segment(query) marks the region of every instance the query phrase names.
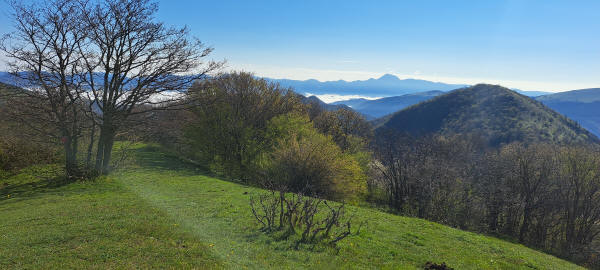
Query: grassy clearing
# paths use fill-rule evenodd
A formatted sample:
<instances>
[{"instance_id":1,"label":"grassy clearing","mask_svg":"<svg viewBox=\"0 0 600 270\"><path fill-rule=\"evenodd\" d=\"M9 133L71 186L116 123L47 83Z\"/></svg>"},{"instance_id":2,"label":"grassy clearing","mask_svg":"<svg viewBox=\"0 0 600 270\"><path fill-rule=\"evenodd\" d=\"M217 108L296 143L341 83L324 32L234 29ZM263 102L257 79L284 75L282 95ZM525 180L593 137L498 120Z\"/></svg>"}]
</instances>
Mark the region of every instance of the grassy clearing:
<instances>
[{"instance_id":1,"label":"grassy clearing","mask_svg":"<svg viewBox=\"0 0 600 270\"><path fill-rule=\"evenodd\" d=\"M248 204L249 196L261 190L209 177L152 147L141 146L135 151L136 163L108 178L89 183L61 184L55 179L43 180L56 173L46 172L46 177L31 177L42 172L29 171L6 180L7 184L0 189L0 268L55 268L62 265L71 268L161 268L296 269L366 268L377 269L419 269L426 261L445 262L456 269L576 269L577 266L543 253L497 239L458 230L423 220L396 216L365 208L350 207L349 212L369 222L361 234L342 241L336 249L329 248L313 251L307 248L293 249L291 241L279 240L258 231L259 226L251 217Z\"/></svg>"},{"instance_id":2,"label":"grassy clearing","mask_svg":"<svg viewBox=\"0 0 600 270\"><path fill-rule=\"evenodd\" d=\"M1 182L5 183L0 193L0 269L82 269L149 268L222 268L219 260L213 256L208 245L177 227L166 213L150 206L113 179L106 179L95 182L64 184L59 176L60 171L57 167L48 166L34 168Z\"/></svg>"}]
</instances>

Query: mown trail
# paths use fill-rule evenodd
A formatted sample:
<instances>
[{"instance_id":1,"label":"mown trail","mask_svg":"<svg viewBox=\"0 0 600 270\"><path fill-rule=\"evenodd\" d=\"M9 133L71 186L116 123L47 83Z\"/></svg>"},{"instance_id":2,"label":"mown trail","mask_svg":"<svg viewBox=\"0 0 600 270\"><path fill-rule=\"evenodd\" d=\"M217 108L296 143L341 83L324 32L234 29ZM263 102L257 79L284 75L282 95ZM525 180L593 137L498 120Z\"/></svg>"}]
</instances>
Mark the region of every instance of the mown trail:
<instances>
[{"instance_id":1,"label":"mown trail","mask_svg":"<svg viewBox=\"0 0 600 270\"><path fill-rule=\"evenodd\" d=\"M137 152L138 168L133 172L125 172L116 177L121 184L135 193L148 204L168 214L180 227L209 245L219 259L227 268L286 269L309 268L329 269L334 268L360 268L419 269L426 261L445 262L457 269L565 269L577 267L543 253L496 239L462 231L422 220L391 215L370 209L350 207L350 211L362 220L367 220L369 225L360 235L349 238L339 244L339 251L331 249L318 251L311 251L307 249L294 250L291 242L274 239L258 231L258 226L251 216L248 201L250 195L261 191L256 189L212 178L183 165L179 161L146 147Z\"/></svg>"},{"instance_id":2,"label":"mown trail","mask_svg":"<svg viewBox=\"0 0 600 270\"><path fill-rule=\"evenodd\" d=\"M497 239L466 232L422 220L391 215L371 209L350 207L349 211L369 223L360 235L348 238L339 244L339 250L329 249L311 250L305 247L295 250L291 241L279 240L260 232L249 210L248 197L260 190L206 176L203 172L163 153L154 147L139 145L135 152L135 162L111 176L94 182L59 185L38 185L40 172L29 172L8 180L9 184L0 189L0 268L35 268L39 269L58 268L118 268L251 269L421 269L426 261L445 262L456 269L577 269L577 266L543 253Z\"/></svg>"}]
</instances>

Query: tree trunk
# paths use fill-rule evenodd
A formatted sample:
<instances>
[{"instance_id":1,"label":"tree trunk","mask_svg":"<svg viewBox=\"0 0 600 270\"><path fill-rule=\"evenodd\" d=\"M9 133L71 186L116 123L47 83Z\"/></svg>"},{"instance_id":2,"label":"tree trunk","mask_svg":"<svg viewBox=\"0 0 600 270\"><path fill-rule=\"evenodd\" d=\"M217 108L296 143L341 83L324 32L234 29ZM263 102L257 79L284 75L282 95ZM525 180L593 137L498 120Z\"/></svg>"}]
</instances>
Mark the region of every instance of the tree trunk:
<instances>
[{"instance_id":1,"label":"tree trunk","mask_svg":"<svg viewBox=\"0 0 600 270\"><path fill-rule=\"evenodd\" d=\"M105 135L105 131L101 126L100 131L100 135L98 141L97 152L96 159L95 168L98 173L102 173L102 168L104 153L104 149Z\"/></svg>"},{"instance_id":2,"label":"tree trunk","mask_svg":"<svg viewBox=\"0 0 600 270\"><path fill-rule=\"evenodd\" d=\"M95 139L95 135L96 127L95 122L92 126L92 128L90 136L90 140L89 145L87 150L86 165L88 168L89 169L91 165L92 153Z\"/></svg>"},{"instance_id":3,"label":"tree trunk","mask_svg":"<svg viewBox=\"0 0 600 270\"><path fill-rule=\"evenodd\" d=\"M283 228L284 224L284 206L285 194L282 189L281 191L280 189L279 193L280 197L280 216L279 227L282 228Z\"/></svg>"},{"instance_id":4,"label":"tree trunk","mask_svg":"<svg viewBox=\"0 0 600 270\"><path fill-rule=\"evenodd\" d=\"M524 241L525 235L528 230L531 217L531 206L528 204L530 203L526 203L524 210L523 217L523 222L520 228L519 235L519 242L524 243Z\"/></svg>"},{"instance_id":5,"label":"tree trunk","mask_svg":"<svg viewBox=\"0 0 600 270\"><path fill-rule=\"evenodd\" d=\"M495 206L491 206L493 207L490 207L488 218L488 227L489 231L493 232L497 232L498 224L499 209Z\"/></svg>"},{"instance_id":6,"label":"tree trunk","mask_svg":"<svg viewBox=\"0 0 600 270\"><path fill-rule=\"evenodd\" d=\"M114 139L115 135L113 131L108 131L105 135L105 140L103 144L104 151L103 155L102 166L102 173L107 175L110 171L110 164L114 142Z\"/></svg>"},{"instance_id":7,"label":"tree trunk","mask_svg":"<svg viewBox=\"0 0 600 270\"><path fill-rule=\"evenodd\" d=\"M74 139L69 136L65 136L64 143L63 141L65 152L65 166L66 174L68 178L74 177L76 173L77 161L76 163L77 144L76 139Z\"/></svg>"}]
</instances>

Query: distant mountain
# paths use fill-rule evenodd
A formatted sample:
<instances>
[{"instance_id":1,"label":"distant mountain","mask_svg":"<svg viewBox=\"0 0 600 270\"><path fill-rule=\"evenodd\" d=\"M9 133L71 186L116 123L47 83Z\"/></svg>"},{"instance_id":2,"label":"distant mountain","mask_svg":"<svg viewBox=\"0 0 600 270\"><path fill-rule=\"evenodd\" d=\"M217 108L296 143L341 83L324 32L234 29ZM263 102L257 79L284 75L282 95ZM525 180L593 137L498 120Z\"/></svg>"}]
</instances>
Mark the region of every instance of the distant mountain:
<instances>
[{"instance_id":1,"label":"distant mountain","mask_svg":"<svg viewBox=\"0 0 600 270\"><path fill-rule=\"evenodd\" d=\"M0 72L0 83L2 83L6 85L17 85L22 84L21 80L18 79L14 76L7 72Z\"/></svg>"},{"instance_id":2,"label":"distant mountain","mask_svg":"<svg viewBox=\"0 0 600 270\"><path fill-rule=\"evenodd\" d=\"M33 82L21 79L7 72L0 72L0 83L2 83L10 85L14 85L23 88L27 88L38 85L37 81L33 81ZM96 86L99 87L103 83L104 79L104 73L99 73L97 72L92 74L95 81ZM195 75L166 75L172 78L179 78L190 79L195 78ZM125 87L133 88L137 85L137 80L125 80L129 82L125 84ZM24 76L29 73L23 72L19 72L20 76ZM183 87L190 87L192 84L192 82L185 86ZM112 75L108 75L109 81L112 77ZM210 77L207 75L202 75L206 78ZM44 73L47 74L52 74L50 73Z\"/></svg>"},{"instance_id":3,"label":"distant mountain","mask_svg":"<svg viewBox=\"0 0 600 270\"><path fill-rule=\"evenodd\" d=\"M377 131L381 131L387 128L398 131L415 135L434 134L476 134L487 140L489 144L494 146L515 141L533 142L578 143L600 142L598 138L575 122L545 106L540 102L500 86L494 85L480 84L475 86L459 89L405 109L378 121Z\"/></svg>"},{"instance_id":4,"label":"distant mountain","mask_svg":"<svg viewBox=\"0 0 600 270\"><path fill-rule=\"evenodd\" d=\"M584 89L568 91L557 93L550 93L546 95L540 96L536 98L538 101L545 102L572 102L591 103L600 101L600 88L593 88L589 89Z\"/></svg>"},{"instance_id":5,"label":"distant mountain","mask_svg":"<svg viewBox=\"0 0 600 270\"><path fill-rule=\"evenodd\" d=\"M541 96L540 96L535 99L558 112L574 120L600 138L600 88L595 88L593 89L588 89L576 90Z\"/></svg>"},{"instance_id":6,"label":"distant mountain","mask_svg":"<svg viewBox=\"0 0 600 270\"><path fill-rule=\"evenodd\" d=\"M412 94L408 94L400 96L388 97L374 100L362 99L353 99L331 103L339 105L344 104L361 113L368 119L378 118L405 108L423 101L429 100L434 97L446 93L441 91L428 91Z\"/></svg>"},{"instance_id":7,"label":"distant mountain","mask_svg":"<svg viewBox=\"0 0 600 270\"><path fill-rule=\"evenodd\" d=\"M551 94L550 92L538 91L526 91L518 89L510 89L517 92L523 95L531 97L535 97L545 95Z\"/></svg>"},{"instance_id":8,"label":"distant mountain","mask_svg":"<svg viewBox=\"0 0 600 270\"><path fill-rule=\"evenodd\" d=\"M423 80L411 79L401 79L391 74L387 74L377 79L373 79L352 81L346 81L342 80L321 82L313 79L304 81L284 79L267 79L280 84L286 87L293 87L295 91L300 93L323 94L336 94L343 95L348 94L366 96L395 96L434 90L447 91L467 86L462 84L448 84Z\"/></svg>"},{"instance_id":9,"label":"distant mountain","mask_svg":"<svg viewBox=\"0 0 600 270\"><path fill-rule=\"evenodd\" d=\"M448 84L423 80L411 79L406 79L402 80L395 76L390 74L386 74L378 79L374 79L351 81L346 81L342 80L321 82L313 79L303 81L283 79L266 79L271 81L280 83L282 86L294 88L298 93L325 94L338 94L340 95L347 94L369 96L392 96L436 90L444 91L448 91L467 86L463 84ZM0 72L0 83L23 86L24 82L8 73L9 72ZM548 92L534 91L525 91L512 89L527 96L537 96L549 94ZM102 74L98 73L96 76L98 81L102 81Z\"/></svg>"}]
</instances>

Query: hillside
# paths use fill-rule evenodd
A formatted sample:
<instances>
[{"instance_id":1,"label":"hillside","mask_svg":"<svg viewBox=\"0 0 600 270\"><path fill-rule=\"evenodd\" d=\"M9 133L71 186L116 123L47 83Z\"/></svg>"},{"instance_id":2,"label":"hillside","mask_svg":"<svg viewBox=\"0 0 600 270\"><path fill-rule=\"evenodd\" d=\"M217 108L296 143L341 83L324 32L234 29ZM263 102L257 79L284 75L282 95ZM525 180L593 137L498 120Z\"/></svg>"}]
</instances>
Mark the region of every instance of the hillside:
<instances>
[{"instance_id":1,"label":"hillside","mask_svg":"<svg viewBox=\"0 0 600 270\"><path fill-rule=\"evenodd\" d=\"M59 181L60 167L33 167L0 183L0 237L0 268L52 269L61 268L113 268L254 269L421 269L427 261L444 262L457 269L581 269L578 266L520 245L451 228L423 220L392 215L368 208L350 207L349 212L369 222L360 234L340 242L339 249L311 250L302 248L295 250L289 242L272 238L259 231L259 227L251 216L248 204L249 196L263 191L258 189L220 180L204 175L193 167L160 152L154 147L139 145L132 154L137 159L124 170L109 177L92 182L66 183Z\"/></svg>"},{"instance_id":2,"label":"hillside","mask_svg":"<svg viewBox=\"0 0 600 270\"><path fill-rule=\"evenodd\" d=\"M475 86L456 90L398 112L380 121L378 129L387 128L415 135L436 133L443 134L476 133L484 138L492 145L497 145L514 141L521 141L532 142L541 141L559 143L580 143L599 142L598 138L571 120L548 108L539 102L503 87L494 85L479 84Z\"/></svg>"},{"instance_id":3,"label":"hillside","mask_svg":"<svg viewBox=\"0 0 600 270\"><path fill-rule=\"evenodd\" d=\"M543 103L547 106L579 123L583 127L587 129L597 136L600 136L600 88L593 89L588 89L576 90L541 96L535 99Z\"/></svg>"},{"instance_id":4,"label":"hillside","mask_svg":"<svg viewBox=\"0 0 600 270\"><path fill-rule=\"evenodd\" d=\"M445 92L439 91L429 91L412 94L405 94L407 95L388 97L374 100L360 99L353 99L331 103L337 105L346 105L368 117L369 118L378 118L395 112L420 102L428 100L436 96L443 94Z\"/></svg>"},{"instance_id":5,"label":"hillside","mask_svg":"<svg viewBox=\"0 0 600 270\"><path fill-rule=\"evenodd\" d=\"M23 93L17 91L23 91L23 90L15 86L9 84L5 84L0 82L0 101L8 95L13 95L17 93Z\"/></svg>"}]
</instances>

